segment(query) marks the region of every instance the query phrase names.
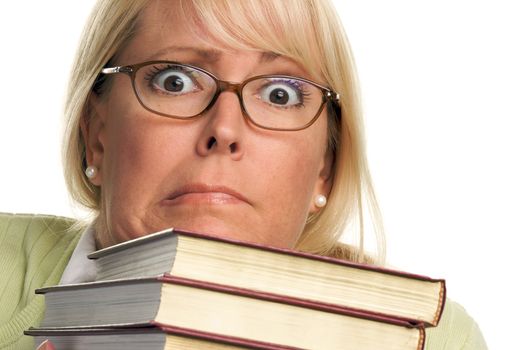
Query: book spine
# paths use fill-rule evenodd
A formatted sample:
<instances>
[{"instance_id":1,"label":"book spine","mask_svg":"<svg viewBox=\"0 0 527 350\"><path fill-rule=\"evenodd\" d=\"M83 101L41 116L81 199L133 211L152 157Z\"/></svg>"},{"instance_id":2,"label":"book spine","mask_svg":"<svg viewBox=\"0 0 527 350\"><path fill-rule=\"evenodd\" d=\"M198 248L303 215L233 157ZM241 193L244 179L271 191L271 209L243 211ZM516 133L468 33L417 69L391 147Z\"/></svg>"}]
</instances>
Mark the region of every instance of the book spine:
<instances>
[{"instance_id":1,"label":"book spine","mask_svg":"<svg viewBox=\"0 0 527 350\"><path fill-rule=\"evenodd\" d=\"M444 281L441 284L440 294L438 300L438 306L433 320L431 324L425 323L426 326L437 326L441 318L442 314L443 313L446 301L446 285Z\"/></svg>"},{"instance_id":2,"label":"book spine","mask_svg":"<svg viewBox=\"0 0 527 350\"><path fill-rule=\"evenodd\" d=\"M424 328L422 327L419 328L420 334L420 339L418 345L417 350L424 350L424 348L426 340L426 333Z\"/></svg>"}]
</instances>

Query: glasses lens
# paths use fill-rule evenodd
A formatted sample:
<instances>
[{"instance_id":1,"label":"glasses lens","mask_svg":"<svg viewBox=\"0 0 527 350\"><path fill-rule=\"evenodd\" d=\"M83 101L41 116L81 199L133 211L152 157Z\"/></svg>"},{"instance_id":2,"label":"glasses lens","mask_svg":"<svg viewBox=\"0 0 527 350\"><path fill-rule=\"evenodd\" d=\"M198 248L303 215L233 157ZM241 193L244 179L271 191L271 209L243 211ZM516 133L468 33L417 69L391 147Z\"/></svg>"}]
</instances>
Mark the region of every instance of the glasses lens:
<instances>
[{"instance_id":1,"label":"glasses lens","mask_svg":"<svg viewBox=\"0 0 527 350\"><path fill-rule=\"evenodd\" d=\"M251 81L244 86L243 91L244 106L251 119L257 124L264 127L271 128L288 130L301 128L309 124L317 114L322 104L323 98L321 90L312 84L306 81L289 77L265 77L257 79Z\"/></svg>"},{"instance_id":2,"label":"glasses lens","mask_svg":"<svg viewBox=\"0 0 527 350\"><path fill-rule=\"evenodd\" d=\"M141 67L137 72L134 83L137 94L144 106L153 111L172 116L181 118L194 116L202 112L212 99L216 90L216 85L214 79L207 74L201 71L188 66L171 63L155 63Z\"/></svg>"}]
</instances>

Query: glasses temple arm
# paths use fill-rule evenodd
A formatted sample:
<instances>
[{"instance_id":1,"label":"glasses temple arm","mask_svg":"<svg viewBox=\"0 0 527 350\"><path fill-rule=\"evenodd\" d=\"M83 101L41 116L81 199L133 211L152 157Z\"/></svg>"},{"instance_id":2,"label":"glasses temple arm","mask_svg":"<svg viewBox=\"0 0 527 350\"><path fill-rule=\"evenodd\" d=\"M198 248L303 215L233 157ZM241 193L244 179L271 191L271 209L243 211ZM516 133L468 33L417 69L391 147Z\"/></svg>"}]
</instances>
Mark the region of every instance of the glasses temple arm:
<instances>
[{"instance_id":1,"label":"glasses temple arm","mask_svg":"<svg viewBox=\"0 0 527 350\"><path fill-rule=\"evenodd\" d=\"M104 68L101 70L101 74L107 74L124 73L131 73L133 70L133 68L128 66L118 66L114 67Z\"/></svg>"}]
</instances>

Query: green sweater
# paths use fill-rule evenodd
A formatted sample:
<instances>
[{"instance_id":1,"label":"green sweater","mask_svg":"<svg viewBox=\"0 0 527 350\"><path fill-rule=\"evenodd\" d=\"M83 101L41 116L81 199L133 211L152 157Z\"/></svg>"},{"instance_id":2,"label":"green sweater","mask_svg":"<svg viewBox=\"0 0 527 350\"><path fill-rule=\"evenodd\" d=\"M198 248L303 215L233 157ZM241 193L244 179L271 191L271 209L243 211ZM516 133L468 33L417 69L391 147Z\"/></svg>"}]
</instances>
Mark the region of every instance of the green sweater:
<instances>
[{"instance_id":1,"label":"green sweater","mask_svg":"<svg viewBox=\"0 0 527 350\"><path fill-rule=\"evenodd\" d=\"M70 230L74 221L63 218L47 216L0 214L0 349L35 349L32 337L23 336L23 331L32 326L37 326L42 319L45 305L43 296L34 295L34 290L43 286L58 284L65 268L81 234L79 230Z\"/></svg>"},{"instance_id":2,"label":"green sweater","mask_svg":"<svg viewBox=\"0 0 527 350\"><path fill-rule=\"evenodd\" d=\"M81 230L75 229L73 220L60 217L37 215L0 214L0 349L25 350L34 350L35 346L32 338L23 335L23 331L32 326L38 326L43 316L45 307L43 296L33 294L36 288L58 284L81 235ZM439 327L427 329L426 350L448 350L476 350L487 349L477 325L466 313L462 307L452 301L447 301Z\"/></svg>"}]
</instances>

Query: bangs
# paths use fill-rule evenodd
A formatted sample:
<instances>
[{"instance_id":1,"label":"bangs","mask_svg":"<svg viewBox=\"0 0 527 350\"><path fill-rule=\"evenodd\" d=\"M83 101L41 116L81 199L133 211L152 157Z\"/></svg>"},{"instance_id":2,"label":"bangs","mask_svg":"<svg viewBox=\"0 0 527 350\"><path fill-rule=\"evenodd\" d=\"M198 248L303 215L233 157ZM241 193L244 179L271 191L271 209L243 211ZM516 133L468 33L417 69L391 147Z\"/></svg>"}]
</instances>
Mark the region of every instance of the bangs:
<instances>
[{"instance_id":1,"label":"bangs","mask_svg":"<svg viewBox=\"0 0 527 350\"><path fill-rule=\"evenodd\" d=\"M316 32L316 19L309 1L301 0L267 0L263 1L243 0L195 0L193 1L179 1L181 11L187 18L185 29L193 33L206 44L217 49L248 50L265 51L288 57L304 68L314 79L321 80L321 54L322 50Z\"/></svg>"}]
</instances>

